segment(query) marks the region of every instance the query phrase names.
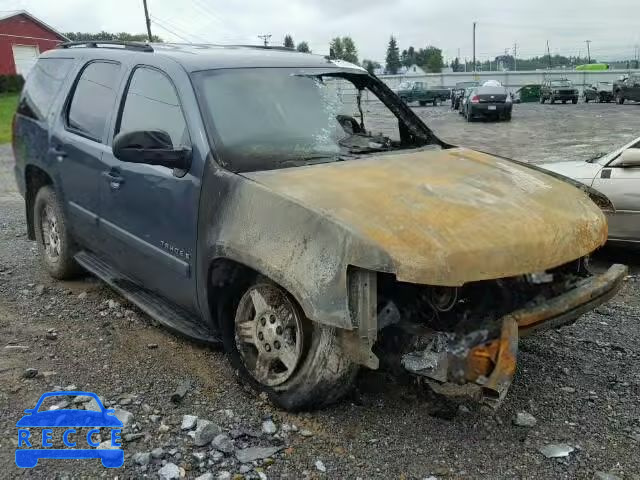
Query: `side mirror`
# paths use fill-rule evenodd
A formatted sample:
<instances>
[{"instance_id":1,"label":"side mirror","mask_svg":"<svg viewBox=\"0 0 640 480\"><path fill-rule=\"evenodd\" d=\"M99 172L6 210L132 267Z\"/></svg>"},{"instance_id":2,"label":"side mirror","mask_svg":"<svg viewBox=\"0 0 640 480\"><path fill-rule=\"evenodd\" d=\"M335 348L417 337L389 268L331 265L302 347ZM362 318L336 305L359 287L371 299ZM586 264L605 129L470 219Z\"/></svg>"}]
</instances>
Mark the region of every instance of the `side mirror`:
<instances>
[{"instance_id":1,"label":"side mirror","mask_svg":"<svg viewBox=\"0 0 640 480\"><path fill-rule=\"evenodd\" d=\"M112 149L115 157L124 162L137 163L163 166L172 169L185 170L189 169L192 152L190 148L174 148L170 137L166 132L158 130L144 131L121 132L114 138Z\"/></svg>"},{"instance_id":2,"label":"side mirror","mask_svg":"<svg viewBox=\"0 0 640 480\"><path fill-rule=\"evenodd\" d=\"M640 148L629 148L622 152L615 166L628 167L640 167Z\"/></svg>"}]
</instances>

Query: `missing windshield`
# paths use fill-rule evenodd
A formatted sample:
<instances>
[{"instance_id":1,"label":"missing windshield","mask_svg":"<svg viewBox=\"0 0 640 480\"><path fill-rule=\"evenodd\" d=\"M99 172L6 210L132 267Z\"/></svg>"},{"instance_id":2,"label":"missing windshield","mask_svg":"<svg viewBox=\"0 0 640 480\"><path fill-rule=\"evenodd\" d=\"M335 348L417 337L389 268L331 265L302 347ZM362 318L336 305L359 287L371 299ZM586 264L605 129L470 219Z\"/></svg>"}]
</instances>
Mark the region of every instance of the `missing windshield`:
<instances>
[{"instance_id":1,"label":"missing windshield","mask_svg":"<svg viewBox=\"0 0 640 480\"><path fill-rule=\"evenodd\" d=\"M379 98L370 87L375 80L365 74L340 71L301 71L274 68L270 69L240 69L199 72L194 75L199 92L199 98L218 157L223 166L235 172L265 170L362 158L370 154L417 147L428 144L428 129L420 136L411 133L405 122L395 113L400 107L392 105L393 111L389 107L389 102L397 102L396 98Z\"/></svg>"}]
</instances>

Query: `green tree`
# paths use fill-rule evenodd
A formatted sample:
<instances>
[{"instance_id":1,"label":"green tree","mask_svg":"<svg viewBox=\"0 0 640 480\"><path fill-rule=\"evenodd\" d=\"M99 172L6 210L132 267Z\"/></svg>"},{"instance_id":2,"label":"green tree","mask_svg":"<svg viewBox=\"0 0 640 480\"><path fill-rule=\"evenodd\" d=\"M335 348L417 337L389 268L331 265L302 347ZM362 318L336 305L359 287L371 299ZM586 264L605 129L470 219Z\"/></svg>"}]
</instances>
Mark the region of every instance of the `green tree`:
<instances>
[{"instance_id":1,"label":"green tree","mask_svg":"<svg viewBox=\"0 0 640 480\"><path fill-rule=\"evenodd\" d=\"M287 34L284 39L284 47L291 48L295 48L295 44L293 39L291 35Z\"/></svg>"},{"instance_id":2,"label":"green tree","mask_svg":"<svg viewBox=\"0 0 640 480\"><path fill-rule=\"evenodd\" d=\"M417 63L415 50L413 46L410 46L409 48L402 51L401 57L401 61L402 65L406 67L410 67L412 65Z\"/></svg>"},{"instance_id":3,"label":"green tree","mask_svg":"<svg viewBox=\"0 0 640 480\"><path fill-rule=\"evenodd\" d=\"M305 41L298 43L297 50L298 52L307 53L311 53L311 51L307 42Z\"/></svg>"},{"instance_id":4,"label":"green tree","mask_svg":"<svg viewBox=\"0 0 640 480\"><path fill-rule=\"evenodd\" d=\"M346 36L342 38L343 55L342 59L351 63L358 64L358 56L357 49L355 43L351 37Z\"/></svg>"},{"instance_id":5,"label":"green tree","mask_svg":"<svg viewBox=\"0 0 640 480\"><path fill-rule=\"evenodd\" d=\"M442 50L433 46L428 46L424 51L423 55L424 61L421 66L426 69L427 72L432 73L440 73L444 64L442 54Z\"/></svg>"},{"instance_id":6,"label":"green tree","mask_svg":"<svg viewBox=\"0 0 640 480\"><path fill-rule=\"evenodd\" d=\"M344 54L344 50L341 37L335 37L330 44L330 58L335 59L342 59Z\"/></svg>"},{"instance_id":7,"label":"green tree","mask_svg":"<svg viewBox=\"0 0 640 480\"><path fill-rule=\"evenodd\" d=\"M357 49L352 38L348 36L336 37L330 42L330 58L343 60L357 64L358 62Z\"/></svg>"},{"instance_id":8,"label":"green tree","mask_svg":"<svg viewBox=\"0 0 640 480\"><path fill-rule=\"evenodd\" d=\"M362 61L362 65L369 73L373 75L376 69L382 68L381 67L380 63L377 62L372 60L371 60L366 59Z\"/></svg>"},{"instance_id":9,"label":"green tree","mask_svg":"<svg viewBox=\"0 0 640 480\"><path fill-rule=\"evenodd\" d=\"M387 50L386 59L386 72L390 74L397 74L398 70L401 68L402 64L400 60L400 55L398 46L395 37L391 36L390 39Z\"/></svg>"},{"instance_id":10,"label":"green tree","mask_svg":"<svg viewBox=\"0 0 640 480\"><path fill-rule=\"evenodd\" d=\"M104 31L95 33L85 32L68 32L63 34L71 41L129 41L145 42L149 39L146 34L132 34L125 32L121 32L116 34ZM163 39L154 34L152 37L152 41L158 43L163 42Z\"/></svg>"}]
</instances>

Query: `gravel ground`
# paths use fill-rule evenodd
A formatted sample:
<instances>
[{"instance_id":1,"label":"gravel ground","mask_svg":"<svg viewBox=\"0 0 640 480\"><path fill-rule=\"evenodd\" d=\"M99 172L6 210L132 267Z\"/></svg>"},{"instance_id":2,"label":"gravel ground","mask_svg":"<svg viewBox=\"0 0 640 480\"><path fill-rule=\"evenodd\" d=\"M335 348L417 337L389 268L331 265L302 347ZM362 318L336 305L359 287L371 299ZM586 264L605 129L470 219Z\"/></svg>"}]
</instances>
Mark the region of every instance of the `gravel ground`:
<instances>
[{"instance_id":1,"label":"gravel ground","mask_svg":"<svg viewBox=\"0 0 640 480\"><path fill-rule=\"evenodd\" d=\"M335 406L316 413L290 414L276 409L240 385L221 351L199 346L168 333L91 276L75 282L55 282L48 277L37 261L34 244L27 240L22 201L13 187L10 147L0 145L0 470L5 478L125 478L158 477L161 471L193 478L210 472L213 478L511 479L581 479L604 478L640 479L640 281L635 251L608 250L598 256L598 269L614 261L632 264L632 273L618 297L570 326L521 342L518 371L506 401L497 412L463 405L452 419L429 394L414 384L403 384L377 372L363 372L352 395ZM637 105L517 105L511 124L468 123L444 106L415 109L446 141L531 161L585 158L623 143L640 133ZM13 458L18 436L15 423L43 392L72 386L99 394L108 406L132 413L124 432L125 466L120 470L103 469L98 460L43 460L32 470L17 469ZM264 459L242 464L237 458L243 447L273 447ZM574 449L567 458L546 458L538 449L551 444L566 444ZM536 425L527 427L512 425L518 411L535 416ZM191 387L178 405L170 399L177 386L187 380ZM195 446L220 431L227 435L216 439L219 449ZM199 417L201 427L181 429L185 414ZM39 370L34 378L23 378L27 368Z\"/></svg>"}]
</instances>

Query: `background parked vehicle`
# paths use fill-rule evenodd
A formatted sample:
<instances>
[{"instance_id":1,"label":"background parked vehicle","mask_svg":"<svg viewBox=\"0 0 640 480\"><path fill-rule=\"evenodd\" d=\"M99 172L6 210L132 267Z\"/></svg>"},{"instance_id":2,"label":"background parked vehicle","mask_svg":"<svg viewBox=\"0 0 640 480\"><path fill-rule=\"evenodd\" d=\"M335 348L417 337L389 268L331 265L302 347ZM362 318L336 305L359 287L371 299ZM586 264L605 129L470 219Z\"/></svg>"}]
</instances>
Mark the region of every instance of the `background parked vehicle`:
<instances>
[{"instance_id":1,"label":"background parked vehicle","mask_svg":"<svg viewBox=\"0 0 640 480\"><path fill-rule=\"evenodd\" d=\"M585 87L582 95L586 103L589 103L591 101L604 103L612 101L614 99L613 92L613 83L611 82L601 81Z\"/></svg>"},{"instance_id":2,"label":"background parked vehicle","mask_svg":"<svg viewBox=\"0 0 640 480\"><path fill-rule=\"evenodd\" d=\"M417 81L406 81L401 83L399 87L396 91L396 94L406 103L418 102L420 106L426 106L427 104L431 104L435 106L441 101L448 100L451 95L450 89L442 89L428 88L428 86L425 82Z\"/></svg>"},{"instance_id":3,"label":"background parked vehicle","mask_svg":"<svg viewBox=\"0 0 640 480\"><path fill-rule=\"evenodd\" d=\"M616 243L626 243L634 245L640 245L640 189L640 136L633 141L610 153L589 161L574 161L543 164L542 167L581 182L598 190L607 196L615 206L615 211L607 211L609 227L609 241Z\"/></svg>"},{"instance_id":4,"label":"background parked vehicle","mask_svg":"<svg viewBox=\"0 0 640 480\"><path fill-rule=\"evenodd\" d=\"M469 123L478 117L489 118L496 120L500 120L511 121L512 107L513 104L510 93L505 87L499 86L481 86L470 89L462 108L464 116Z\"/></svg>"},{"instance_id":5,"label":"background parked vehicle","mask_svg":"<svg viewBox=\"0 0 640 480\"><path fill-rule=\"evenodd\" d=\"M615 99L618 104L622 104L628 100L636 101L636 102L640 101L640 74L634 73L613 84L613 94Z\"/></svg>"},{"instance_id":6,"label":"background parked vehicle","mask_svg":"<svg viewBox=\"0 0 640 480\"><path fill-rule=\"evenodd\" d=\"M553 105L556 101L560 101L564 104L570 100L573 104L577 104L579 95L578 91L568 79L555 79L543 82L540 94L540 103L544 103L548 100Z\"/></svg>"},{"instance_id":7,"label":"background parked vehicle","mask_svg":"<svg viewBox=\"0 0 640 480\"><path fill-rule=\"evenodd\" d=\"M476 81L469 81L467 82L458 82L454 88L451 93L451 109L459 110L462 99L468 94L468 88L472 88L481 85Z\"/></svg>"},{"instance_id":8,"label":"background parked vehicle","mask_svg":"<svg viewBox=\"0 0 640 480\"><path fill-rule=\"evenodd\" d=\"M525 103L538 102L540 98L540 94L541 84L529 84L531 85L526 85L520 88L514 93L513 98L514 103Z\"/></svg>"}]
</instances>

